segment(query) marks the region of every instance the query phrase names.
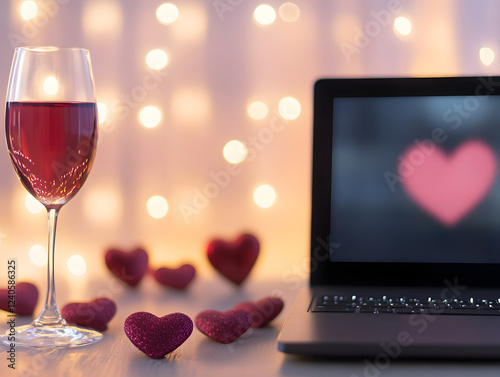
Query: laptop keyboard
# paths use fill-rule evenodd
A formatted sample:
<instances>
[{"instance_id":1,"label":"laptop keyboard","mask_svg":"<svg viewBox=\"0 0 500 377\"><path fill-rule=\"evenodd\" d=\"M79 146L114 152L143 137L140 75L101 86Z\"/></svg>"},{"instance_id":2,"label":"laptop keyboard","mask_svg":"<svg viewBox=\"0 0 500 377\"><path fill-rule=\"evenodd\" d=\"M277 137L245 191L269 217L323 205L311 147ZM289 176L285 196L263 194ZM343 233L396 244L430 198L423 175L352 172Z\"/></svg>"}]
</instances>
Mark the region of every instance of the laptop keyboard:
<instances>
[{"instance_id":1,"label":"laptop keyboard","mask_svg":"<svg viewBox=\"0 0 500 377\"><path fill-rule=\"evenodd\" d=\"M438 299L430 297L424 298L390 297L386 296L378 297L366 297L354 295L343 296L335 295L325 295L316 298L313 303L311 312L365 313L414 314L430 314L453 315L500 315L500 299L480 299L476 298L460 299Z\"/></svg>"}]
</instances>

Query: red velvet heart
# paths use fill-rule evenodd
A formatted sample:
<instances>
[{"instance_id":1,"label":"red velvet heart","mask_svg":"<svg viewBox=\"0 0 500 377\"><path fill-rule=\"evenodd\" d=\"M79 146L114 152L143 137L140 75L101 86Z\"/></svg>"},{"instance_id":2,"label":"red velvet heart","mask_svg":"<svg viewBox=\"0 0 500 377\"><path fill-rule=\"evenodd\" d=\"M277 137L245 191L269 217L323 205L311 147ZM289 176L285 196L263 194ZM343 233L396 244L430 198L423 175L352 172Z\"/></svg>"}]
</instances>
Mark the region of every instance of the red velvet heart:
<instances>
[{"instance_id":1,"label":"red velvet heart","mask_svg":"<svg viewBox=\"0 0 500 377\"><path fill-rule=\"evenodd\" d=\"M107 324L112 319L116 312L117 306L112 300L105 298L98 298L86 303L70 303L64 306L61 311L61 315L67 322L92 328L102 332L103 331L107 330Z\"/></svg>"},{"instance_id":2,"label":"red velvet heart","mask_svg":"<svg viewBox=\"0 0 500 377\"><path fill-rule=\"evenodd\" d=\"M251 324L250 316L246 310L232 310L222 312L211 310L204 311L198 314L195 319L195 323L200 332L217 341L225 344L233 342L250 328Z\"/></svg>"},{"instance_id":3,"label":"red velvet heart","mask_svg":"<svg viewBox=\"0 0 500 377\"><path fill-rule=\"evenodd\" d=\"M250 314L252 322L251 326L255 328L262 327L266 325L270 322L282 311L284 304L280 298L276 297L267 297L263 299L256 302L242 302L236 305L233 309L239 309L246 310Z\"/></svg>"},{"instance_id":4,"label":"red velvet heart","mask_svg":"<svg viewBox=\"0 0 500 377\"><path fill-rule=\"evenodd\" d=\"M143 248L138 248L128 253L117 249L110 249L106 252L105 257L106 264L110 271L120 279L130 286L136 286L141 280L147 271L148 265L148 254Z\"/></svg>"},{"instance_id":5,"label":"red velvet heart","mask_svg":"<svg viewBox=\"0 0 500 377\"><path fill-rule=\"evenodd\" d=\"M260 247L258 239L254 236L249 234L242 234L231 243L222 240L216 239L212 241L208 244L207 251L208 259L217 271L234 283L239 285L243 282L250 272L255 263L258 256Z\"/></svg>"},{"instance_id":6,"label":"red velvet heart","mask_svg":"<svg viewBox=\"0 0 500 377\"><path fill-rule=\"evenodd\" d=\"M185 289L188 284L194 279L195 275L195 268L190 264L185 264L180 267L176 269L167 268L167 267L160 268L152 273L155 280L164 285L173 288L180 290Z\"/></svg>"},{"instance_id":7,"label":"red velvet heart","mask_svg":"<svg viewBox=\"0 0 500 377\"><path fill-rule=\"evenodd\" d=\"M12 310L9 305L11 300L14 299L15 303L13 312L21 316L32 316L38 300L38 290L36 286L27 282L20 282L15 285L15 290L4 289L0 289L0 309L12 312ZM16 296L10 297L12 292Z\"/></svg>"},{"instance_id":8,"label":"red velvet heart","mask_svg":"<svg viewBox=\"0 0 500 377\"><path fill-rule=\"evenodd\" d=\"M160 318L150 313L144 312L137 312L132 314L125 320L124 327L125 333L129 339L137 348L148 356L154 359L159 359L176 349L188 339L192 332L193 328L193 322L187 315L180 313L173 313Z\"/></svg>"}]
</instances>

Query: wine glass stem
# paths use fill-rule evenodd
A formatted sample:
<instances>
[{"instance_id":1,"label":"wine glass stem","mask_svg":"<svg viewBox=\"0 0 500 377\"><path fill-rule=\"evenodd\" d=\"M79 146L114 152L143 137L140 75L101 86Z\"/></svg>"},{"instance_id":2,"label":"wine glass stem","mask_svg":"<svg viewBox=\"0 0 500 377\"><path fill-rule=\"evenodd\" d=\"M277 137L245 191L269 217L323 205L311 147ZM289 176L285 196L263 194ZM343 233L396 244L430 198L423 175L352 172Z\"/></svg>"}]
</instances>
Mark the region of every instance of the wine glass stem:
<instances>
[{"instance_id":1,"label":"wine glass stem","mask_svg":"<svg viewBox=\"0 0 500 377\"><path fill-rule=\"evenodd\" d=\"M49 326L60 325L62 326L66 324L59 311L56 304L55 279L54 273L55 259L55 244L57 220L60 207L52 208L47 208L48 216L48 252L47 275L47 292L45 305L41 313L34 322L34 326Z\"/></svg>"}]
</instances>

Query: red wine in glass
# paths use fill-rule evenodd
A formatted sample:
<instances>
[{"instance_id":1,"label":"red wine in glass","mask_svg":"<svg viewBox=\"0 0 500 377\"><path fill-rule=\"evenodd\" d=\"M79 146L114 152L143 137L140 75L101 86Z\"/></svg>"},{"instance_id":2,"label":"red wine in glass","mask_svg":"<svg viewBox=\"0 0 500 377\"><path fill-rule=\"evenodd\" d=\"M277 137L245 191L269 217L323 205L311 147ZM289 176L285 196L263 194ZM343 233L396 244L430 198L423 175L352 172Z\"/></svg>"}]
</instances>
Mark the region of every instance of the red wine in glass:
<instances>
[{"instance_id":1,"label":"red wine in glass","mask_svg":"<svg viewBox=\"0 0 500 377\"><path fill-rule=\"evenodd\" d=\"M42 203L47 206L64 204L77 193L85 181L90 171L95 153L96 139L96 110L95 103L65 102L8 102L6 108L6 132L7 144L14 167L21 181L27 190Z\"/></svg>"},{"instance_id":2,"label":"red wine in glass","mask_svg":"<svg viewBox=\"0 0 500 377\"><path fill-rule=\"evenodd\" d=\"M62 48L50 46L16 47L10 74L6 104L6 141L13 166L23 186L46 207L48 216L47 281L47 290L44 307L37 318L31 324L15 327L15 341L7 333L0 337L0 343L9 346L43 348L88 346L102 339L102 334L96 331L67 324L57 309L55 277L55 247L57 222L59 211L81 188L89 174L94 160L97 138L97 117L95 93L89 51L81 48Z\"/></svg>"}]
</instances>

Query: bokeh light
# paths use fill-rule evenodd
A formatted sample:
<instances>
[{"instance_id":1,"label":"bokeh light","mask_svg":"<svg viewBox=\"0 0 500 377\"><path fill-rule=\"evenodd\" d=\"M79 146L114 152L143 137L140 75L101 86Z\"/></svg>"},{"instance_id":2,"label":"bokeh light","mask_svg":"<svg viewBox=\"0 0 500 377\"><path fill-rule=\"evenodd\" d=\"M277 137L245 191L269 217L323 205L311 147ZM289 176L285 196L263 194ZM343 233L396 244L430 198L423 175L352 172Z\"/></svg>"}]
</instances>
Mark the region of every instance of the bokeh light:
<instances>
[{"instance_id":1,"label":"bokeh light","mask_svg":"<svg viewBox=\"0 0 500 377\"><path fill-rule=\"evenodd\" d=\"M248 114L252 119L259 120L264 119L268 114L268 109L267 105L263 102L259 101L255 101L250 104L247 109Z\"/></svg>"},{"instance_id":2,"label":"bokeh light","mask_svg":"<svg viewBox=\"0 0 500 377\"><path fill-rule=\"evenodd\" d=\"M26 196L25 201L25 205L29 212L33 214L39 213L40 212L46 208L34 197L30 194L28 193Z\"/></svg>"},{"instance_id":3,"label":"bokeh light","mask_svg":"<svg viewBox=\"0 0 500 377\"><path fill-rule=\"evenodd\" d=\"M53 76L49 76L44 79L43 85L43 89L46 94L51 96L56 95L59 89L59 85L57 79Z\"/></svg>"},{"instance_id":4,"label":"bokeh light","mask_svg":"<svg viewBox=\"0 0 500 377\"><path fill-rule=\"evenodd\" d=\"M83 211L89 220L98 224L111 224L118 223L123 213L123 203L120 189L113 189L109 184L98 187L89 187L83 194Z\"/></svg>"},{"instance_id":5,"label":"bokeh light","mask_svg":"<svg viewBox=\"0 0 500 377\"><path fill-rule=\"evenodd\" d=\"M142 109L141 110L139 114L139 120L142 125L147 128L152 128L157 126L160 122L162 117L161 112L157 107L153 106L147 106Z\"/></svg>"},{"instance_id":6,"label":"bokeh light","mask_svg":"<svg viewBox=\"0 0 500 377\"><path fill-rule=\"evenodd\" d=\"M299 8L296 4L289 2L285 3L283 3L279 8L279 14L282 20L286 22L294 22L298 20L300 16L300 10Z\"/></svg>"},{"instance_id":7,"label":"bokeh light","mask_svg":"<svg viewBox=\"0 0 500 377\"><path fill-rule=\"evenodd\" d=\"M412 30L412 26L411 22L408 18L402 16L398 17L394 20L394 28L395 32L396 32L403 36L406 36L410 34Z\"/></svg>"},{"instance_id":8,"label":"bokeh light","mask_svg":"<svg viewBox=\"0 0 500 377\"><path fill-rule=\"evenodd\" d=\"M113 0L104 1L100 0L88 0L83 3L82 19L84 31L90 36L97 38L103 38L107 39L120 37L123 26L123 12L119 1Z\"/></svg>"},{"instance_id":9,"label":"bokeh light","mask_svg":"<svg viewBox=\"0 0 500 377\"><path fill-rule=\"evenodd\" d=\"M279 103L279 108L278 106L279 114L286 120L294 120L300 116L301 110L301 106L298 100L292 97L284 97Z\"/></svg>"},{"instance_id":10,"label":"bokeh light","mask_svg":"<svg viewBox=\"0 0 500 377\"><path fill-rule=\"evenodd\" d=\"M179 11L177 7L173 4L169 3L164 3L157 8L156 15L157 19L163 24L167 25L172 23L177 19L179 15Z\"/></svg>"},{"instance_id":11,"label":"bokeh light","mask_svg":"<svg viewBox=\"0 0 500 377\"><path fill-rule=\"evenodd\" d=\"M68 259L67 264L68 269L70 273L76 276L80 276L84 274L86 271L86 263L83 257L79 255L73 255Z\"/></svg>"},{"instance_id":12,"label":"bokeh light","mask_svg":"<svg viewBox=\"0 0 500 377\"><path fill-rule=\"evenodd\" d=\"M245 160L248 152L246 146L241 142L237 140L231 140L224 146L223 151L223 155L226 161L235 164L240 163Z\"/></svg>"},{"instance_id":13,"label":"bokeh light","mask_svg":"<svg viewBox=\"0 0 500 377\"><path fill-rule=\"evenodd\" d=\"M274 9L274 8L269 5L265 4L260 4L262 5L257 6L254 12L254 18L259 24L264 25L269 25L273 23L275 21L276 17L276 13Z\"/></svg>"},{"instance_id":14,"label":"bokeh light","mask_svg":"<svg viewBox=\"0 0 500 377\"><path fill-rule=\"evenodd\" d=\"M34 245L30 247L29 252L29 257L32 262L33 263L38 266L45 266L47 263L47 258L48 258L46 250L42 245Z\"/></svg>"},{"instance_id":15,"label":"bokeh light","mask_svg":"<svg viewBox=\"0 0 500 377\"><path fill-rule=\"evenodd\" d=\"M274 205L276 200L276 191L272 186L268 185L260 185L254 192L253 197L255 202L259 207L264 208L268 208Z\"/></svg>"},{"instance_id":16,"label":"bokeh light","mask_svg":"<svg viewBox=\"0 0 500 377\"><path fill-rule=\"evenodd\" d=\"M168 61L168 56L166 52L160 49L154 49L149 52L146 57L146 63L150 68L155 70L159 70L163 68L167 65Z\"/></svg>"},{"instance_id":17,"label":"bokeh light","mask_svg":"<svg viewBox=\"0 0 500 377\"><path fill-rule=\"evenodd\" d=\"M167 200L161 196L156 195L148 199L147 204L147 210L150 216L157 219L162 218L167 214L169 206Z\"/></svg>"},{"instance_id":18,"label":"bokeh light","mask_svg":"<svg viewBox=\"0 0 500 377\"><path fill-rule=\"evenodd\" d=\"M37 5L34 1L29 0L23 2L20 7L20 11L21 17L25 20L30 20L34 18L37 14L38 10L38 6Z\"/></svg>"},{"instance_id":19,"label":"bokeh light","mask_svg":"<svg viewBox=\"0 0 500 377\"><path fill-rule=\"evenodd\" d=\"M207 124L211 115L211 99L210 95L206 89L202 87L195 87L183 86L174 92L172 96L171 107L171 112L173 117L177 122L195 124L202 127Z\"/></svg>"},{"instance_id":20,"label":"bokeh light","mask_svg":"<svg viewBox=\"0 0 500 377\"><path fill-rule=\"evenodd\" d=\"M495 58L495 54L493 50L492 49L487 47L484 47L480 49L479 54L481 62L485 65L488 66L492 64Z\"/></svg>"},{"instance_id":21,"label":"bokeh light","mask_svg":"<svg viewBox=\"0 0 500 377\"><path fill-rule=\"evenodd\" d=\"M190 2L185 4L177 21L172 25L171 30L172 34L177 41L187 43L198 43L204 41L207 36L208 22L207 11L203 3L204 2Z\"/></svg>"},{"instance_id":22,"label":"bokeh light","mask_svg":"<svg viewBox=\"0 0 500 377\"><path fill-rule=\"evenodd\" d=\"M106 121L108 114L108 108L106 104L102 102L98 102L97 105L98 116L98 120L99 124L101 124Z\"/></svg>"}]
</instances>

